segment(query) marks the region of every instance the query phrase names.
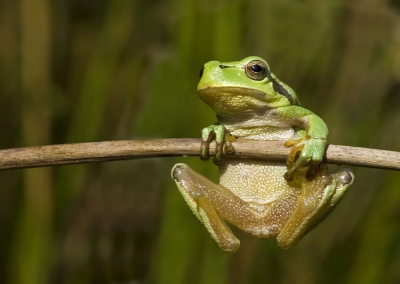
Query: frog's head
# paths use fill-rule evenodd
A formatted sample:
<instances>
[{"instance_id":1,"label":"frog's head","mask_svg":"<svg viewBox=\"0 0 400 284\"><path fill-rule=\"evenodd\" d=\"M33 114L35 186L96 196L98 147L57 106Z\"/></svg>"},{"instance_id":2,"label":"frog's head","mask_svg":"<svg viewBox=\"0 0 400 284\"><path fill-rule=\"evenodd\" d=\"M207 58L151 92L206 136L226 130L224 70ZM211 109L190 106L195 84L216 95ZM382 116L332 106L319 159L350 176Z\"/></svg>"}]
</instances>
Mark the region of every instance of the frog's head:
<instances>
[{"instance_id":1,"label":"frog's head","mask_svg":"<svg viewBox=\"0 0 400 284\"><path fill-rule=\"evenodd\" d=\"M201 78L197 88L200 98L214 110L219 115L226 116L230 116L248 112L260 111L275 108L292 105L299 105L299 102L293 90L288 86L275 77L266 61L260 57L252 56L239 61L228 62L211 61L205 64L201 72Z\"/></svg>"}]
</instances>

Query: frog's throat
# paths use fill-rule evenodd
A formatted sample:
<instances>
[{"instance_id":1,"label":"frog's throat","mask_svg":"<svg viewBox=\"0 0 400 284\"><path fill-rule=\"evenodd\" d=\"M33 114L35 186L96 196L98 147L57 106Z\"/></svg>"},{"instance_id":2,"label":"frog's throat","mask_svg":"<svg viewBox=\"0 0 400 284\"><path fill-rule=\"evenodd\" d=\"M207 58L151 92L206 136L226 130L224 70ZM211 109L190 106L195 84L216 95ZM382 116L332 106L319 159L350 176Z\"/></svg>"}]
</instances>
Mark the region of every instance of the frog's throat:
<instances>
[{"instance_id":1,"label":"frog's throat","mask_svg":"<svg viewBox=\"0 0 400 284\"><path fill-rule=\"evenodd\" d=\"M215 111L218 115L227 116L231 116L248 112L260 111L283 106L290 104L281 99L281 97L274 94L267 94L261 91L253 89L241 87L228 87L224 86L218 87L213 86L200 89L198 91L200 98Z\"/></svg>"}]
</instances>

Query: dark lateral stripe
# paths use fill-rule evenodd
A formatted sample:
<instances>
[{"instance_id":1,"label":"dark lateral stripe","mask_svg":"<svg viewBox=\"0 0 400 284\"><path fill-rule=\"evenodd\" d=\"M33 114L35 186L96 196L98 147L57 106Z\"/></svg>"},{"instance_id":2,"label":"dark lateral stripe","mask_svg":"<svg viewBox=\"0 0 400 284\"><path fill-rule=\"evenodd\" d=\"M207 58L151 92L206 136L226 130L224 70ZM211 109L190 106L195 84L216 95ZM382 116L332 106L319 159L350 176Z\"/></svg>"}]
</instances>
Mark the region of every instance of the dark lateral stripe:
<instances>
[{"instance_id":1,"label":"dark lateral stripe","mask_svg":"<svg viewBox=\"0 0 400 284\"><path fill-rule=\"evenodd\" d=\"M271 77L273 76L268 75L268 79L272 82L274 90L280 94L286 97L291 105L295 104L294 103L293 97L291 95L286 89L273 78Z\"/></svg>"}]
</instances>

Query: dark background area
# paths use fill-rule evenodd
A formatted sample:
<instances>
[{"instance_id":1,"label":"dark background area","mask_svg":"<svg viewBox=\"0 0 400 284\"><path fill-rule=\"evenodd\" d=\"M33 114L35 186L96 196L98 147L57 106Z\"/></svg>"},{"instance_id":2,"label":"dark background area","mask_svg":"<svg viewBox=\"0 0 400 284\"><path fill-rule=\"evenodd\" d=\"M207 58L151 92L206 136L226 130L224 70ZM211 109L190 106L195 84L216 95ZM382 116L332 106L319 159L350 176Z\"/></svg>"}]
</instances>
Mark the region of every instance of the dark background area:
<instances>
[{"instance_id":1,"label":"dark background area","mask_svg":"<svg viewBox=\"0 0 400 284\"><path fill-rule=\"evenodd\" d=\"M256 54L266 59L277 77L295 89L303 106L320 115L330 127L329 143L400 151L400 1L337 1L185 0L181 1L75 0L1 0L0 8L0 148L125 139L199 137L201 129L215 121L215 114L197 98L196 87L202 65L209 60L234 61ZM0 283L360 283L400 283L400 172L353 167L356 181L341 203L328 218L289 251L278 248L274 239L268 240L257 239L233 229L243 244L237 254L227 254L219 249L190 211L170 178L170 169L177 161L187 163L202 174L217 180L217 168L210 162L202 162L195 158L162 158L0 172Z\"/></svg>"}]
</instances>

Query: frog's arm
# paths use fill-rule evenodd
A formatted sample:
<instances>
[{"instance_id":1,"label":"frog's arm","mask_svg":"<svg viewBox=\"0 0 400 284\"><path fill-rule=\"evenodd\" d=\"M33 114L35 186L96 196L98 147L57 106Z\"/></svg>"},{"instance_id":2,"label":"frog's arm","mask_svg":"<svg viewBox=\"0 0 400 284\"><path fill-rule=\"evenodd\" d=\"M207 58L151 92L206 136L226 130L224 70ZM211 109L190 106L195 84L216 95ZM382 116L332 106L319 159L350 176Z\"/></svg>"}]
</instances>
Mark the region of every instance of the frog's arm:
<instances>
[{"instance_id":1,"label":"frog's arm","mask_svg":"<svg viewBox=\"0 0 400 284\"><path fill-rule=\"evenodd\" d=\"M323 120L318 116L312 112L307 109L297 106L291 105L293 106L281 107L276 109L277 115L282 118L283 121L289 122L292 126L296 126L300 128L305 130L310 138L317 138L326 140L329 132L327 126Z\"/></svg>"},{"instance_id":2,"label":"frog's arm","mask_svg":"<svg viewBox=\"0 0 400 284\"><path fill-rule=\"evenodd\" d=\"M285 147L293 147L287 161L288 166L288 170L285 176L286 180L292 180L296 171L301 168L306 167L309 171L308 173L312 175L318 165L323 159L327 142L327 137L329 132L326 124L319 116L308 110L299 106L292 106L282 107L276 109L277 114L281 119L291 125L305 130L306 135L297 140L293 139L290 140L285 143Z\"/></svg>"}]
</instances>

